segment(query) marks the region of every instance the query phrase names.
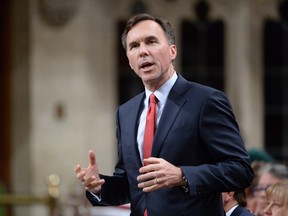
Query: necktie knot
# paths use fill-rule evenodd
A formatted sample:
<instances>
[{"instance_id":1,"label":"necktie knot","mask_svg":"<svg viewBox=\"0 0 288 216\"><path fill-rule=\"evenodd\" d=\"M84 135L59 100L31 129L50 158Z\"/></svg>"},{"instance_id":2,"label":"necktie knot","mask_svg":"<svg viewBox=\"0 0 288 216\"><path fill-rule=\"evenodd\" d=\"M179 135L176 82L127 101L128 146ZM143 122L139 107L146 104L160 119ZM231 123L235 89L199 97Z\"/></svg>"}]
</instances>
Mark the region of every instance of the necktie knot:
<instances>
[{"instance_id":1,"label":"necktie knot","mask_svg":"<svg viewBox=\"0 0 288 216\"><path fill-rule=\"evenodd\" d=\"M152 93L149 98L150 103L152 103L157 104L157 100L156 96Z\"/></svg>"}]
</instances>

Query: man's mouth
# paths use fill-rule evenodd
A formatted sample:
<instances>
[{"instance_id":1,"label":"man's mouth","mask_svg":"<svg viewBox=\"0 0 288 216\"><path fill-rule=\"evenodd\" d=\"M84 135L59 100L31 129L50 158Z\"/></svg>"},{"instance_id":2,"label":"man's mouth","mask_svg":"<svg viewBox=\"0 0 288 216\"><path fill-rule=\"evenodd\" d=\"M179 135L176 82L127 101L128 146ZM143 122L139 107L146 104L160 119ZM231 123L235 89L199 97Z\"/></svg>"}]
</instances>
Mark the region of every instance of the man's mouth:
<instances>
[{"instance_id":1,"label":"man's mouth","mask_svg":"<svg viewBox=\"0 0 288 216\"><path fill-rule=\"evenodd\" d=\"M151 63L152 62L146 62L140 65L140 69L145 69L155 64Z\"/></svg>"}]
</instances>

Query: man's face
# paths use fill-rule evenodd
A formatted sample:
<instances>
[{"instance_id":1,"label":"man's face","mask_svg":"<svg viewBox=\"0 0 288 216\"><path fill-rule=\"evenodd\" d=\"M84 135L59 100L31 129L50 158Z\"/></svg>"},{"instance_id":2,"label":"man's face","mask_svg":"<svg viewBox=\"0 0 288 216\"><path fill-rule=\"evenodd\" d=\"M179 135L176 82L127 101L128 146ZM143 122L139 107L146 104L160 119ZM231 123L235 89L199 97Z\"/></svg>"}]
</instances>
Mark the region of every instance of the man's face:
<instances>
[{"instance_id":1,"label":"man's face","mask_svg":"<svg viewBox=\"0 0 288 216\"><path fill-rule=\"evenodd\" d=\"M142 80L144 84L149 90L153 91L157 89L170 78L174 70L172 61L176 58L177 52L176 45L169 45L169 44L165 36L164 32L159 24L153 21L149 20L145 20L138 23L128 32L127 37L127 56L131 67L135 72Z\"/></svg>"}]
</instances>

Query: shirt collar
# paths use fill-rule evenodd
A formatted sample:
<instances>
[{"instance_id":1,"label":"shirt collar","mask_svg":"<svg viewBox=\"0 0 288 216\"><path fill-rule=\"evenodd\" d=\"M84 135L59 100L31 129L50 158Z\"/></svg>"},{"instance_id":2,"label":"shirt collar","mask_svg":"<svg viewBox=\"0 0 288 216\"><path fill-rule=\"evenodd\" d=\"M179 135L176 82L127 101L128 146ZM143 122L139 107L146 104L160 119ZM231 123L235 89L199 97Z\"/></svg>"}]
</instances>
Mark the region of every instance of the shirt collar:
<instances>
[{"instance_id":1,"label":"shirt collar","mask_svg":"<svg viewBox=\"0 0 288 216\"><path fill-rule=\"evenodd\" d=\"M226 212L226 216L231 216L232 212L240 205L238 204L234 206L230 209L230 210Z\"/></svg>"},{"instance_id":2,"label":"shirt collar","mask_svg":"<svg viewBox=\"0 0 288 216\"><path fill-rule=\"evenodd\" d=\"M150 94L153 93L156 97L158 101L158 106L161 106L165 104L169 93L177 79L178 76L176 72L174 71L173 75L158 89L155 92L152 92L146 88L145 87L145 91L146 97L144 102L146 107L147 105L148 107L148 102Z\"/></svg>"}]
</instances>

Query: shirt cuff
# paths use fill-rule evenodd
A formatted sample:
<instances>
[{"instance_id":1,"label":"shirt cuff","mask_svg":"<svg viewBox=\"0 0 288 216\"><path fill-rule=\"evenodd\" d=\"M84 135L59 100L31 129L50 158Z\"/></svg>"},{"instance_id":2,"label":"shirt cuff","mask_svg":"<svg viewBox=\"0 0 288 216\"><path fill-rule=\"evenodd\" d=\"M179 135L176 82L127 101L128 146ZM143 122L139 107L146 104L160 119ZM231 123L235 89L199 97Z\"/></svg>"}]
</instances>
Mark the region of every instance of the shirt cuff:
<instances>
[{"instance_id":1,"label":"shirt cuff","mask_svg":"<svg viewBox=\"0 0 288 216\"><path fill-rule=\"evenodd\" d=\"M99 203L101 200L101 191L99 195L92 192L88 191L92 196L96 198Z\"/></svg>"}]
</instances>

